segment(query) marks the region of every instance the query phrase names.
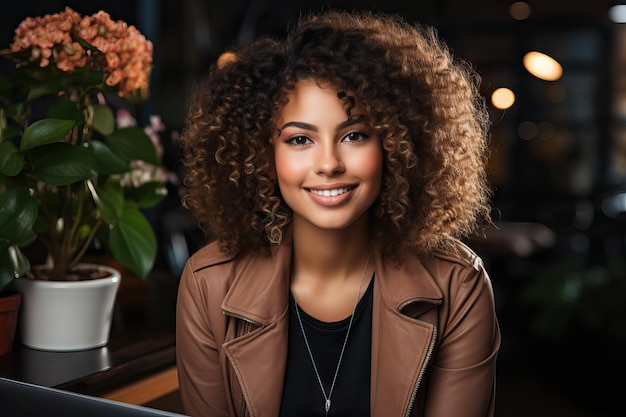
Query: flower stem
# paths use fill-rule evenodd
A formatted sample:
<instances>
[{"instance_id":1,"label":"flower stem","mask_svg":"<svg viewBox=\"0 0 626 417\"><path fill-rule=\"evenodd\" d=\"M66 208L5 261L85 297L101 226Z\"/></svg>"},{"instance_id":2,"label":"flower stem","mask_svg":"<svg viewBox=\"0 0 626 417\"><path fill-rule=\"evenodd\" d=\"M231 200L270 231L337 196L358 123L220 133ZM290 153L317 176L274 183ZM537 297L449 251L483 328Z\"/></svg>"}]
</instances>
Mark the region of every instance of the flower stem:
<instances>
[{"instance_id":1,"label":"flower stem","mask_svg":"<svg viewBox=\"0 0 626 417\"><path fill-rule=\"evenodd\" d=\"M90 246L97 232L103 223L102 219L98 219L96 223L95 223L87 237L84 241L82 246L78 252L74 255L73 260L69 264L70 269L76 265L79 262Z\"/></svg>"},{"instance_id":2,"label":"flower stem","mask_svg":"<svg viewBox=\"0 0 626 417\"><path fill-rule=\"evenodd\" d=\"M79 190L76 198L78 202L77 210L73 220L70 232L70 240L68 245L71 252L75 252L80 244L79 228L82 221L82 216L84 208L84 201L85 187L84 183Z\"/></svg>"}]
</instances>

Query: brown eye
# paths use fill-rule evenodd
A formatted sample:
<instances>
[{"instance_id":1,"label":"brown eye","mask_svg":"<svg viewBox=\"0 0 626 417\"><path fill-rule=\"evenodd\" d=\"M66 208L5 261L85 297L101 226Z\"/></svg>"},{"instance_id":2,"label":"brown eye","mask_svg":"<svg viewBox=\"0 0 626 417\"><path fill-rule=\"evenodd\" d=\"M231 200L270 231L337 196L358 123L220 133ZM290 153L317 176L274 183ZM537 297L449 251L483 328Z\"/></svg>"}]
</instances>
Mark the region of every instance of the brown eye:
<instances>
[{"instance_id":1,"label":"brown eye","mask_svg":"<svg viewBox=\"0 0 626 417\"><path fill-rule=\"evenodd\" d=\"M313 142L307 137L302 135L298 135L296 136L291 137L285 142L292 144L296 146L301 146L306 145Z\"/></svg>"},{"instance_id":2,"label":"brown eye","mask_svg":"<svg viewBox=\"0 0 626 417\"><path fill-rule=\"evenodd\" d=\"M368 138L368 135L360 132L354 131L355 132L350 132L346 135L344 137L341 141L350 142L354 142L364 140Z\"/></svg>"}]
</instances>

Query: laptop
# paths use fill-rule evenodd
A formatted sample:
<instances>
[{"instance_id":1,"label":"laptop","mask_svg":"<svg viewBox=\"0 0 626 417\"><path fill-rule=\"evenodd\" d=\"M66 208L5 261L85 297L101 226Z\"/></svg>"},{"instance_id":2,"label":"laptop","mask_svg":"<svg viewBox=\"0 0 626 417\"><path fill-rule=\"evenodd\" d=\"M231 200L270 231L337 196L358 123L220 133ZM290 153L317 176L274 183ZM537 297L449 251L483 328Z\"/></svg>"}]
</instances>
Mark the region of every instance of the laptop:
<instances>
[{"instance_id":1,"label":"laptop","mask_svg":"<svg viewBox=\"0 0 626 417\"><path fill-rule=\"evenodd\" d=\"M42 416L51 417L178 417L183 417L183 415L156 409L119 402L32 384L13 380L0 377L0 414L4 417L38 417Z\"/></svg>"}]
</instances>

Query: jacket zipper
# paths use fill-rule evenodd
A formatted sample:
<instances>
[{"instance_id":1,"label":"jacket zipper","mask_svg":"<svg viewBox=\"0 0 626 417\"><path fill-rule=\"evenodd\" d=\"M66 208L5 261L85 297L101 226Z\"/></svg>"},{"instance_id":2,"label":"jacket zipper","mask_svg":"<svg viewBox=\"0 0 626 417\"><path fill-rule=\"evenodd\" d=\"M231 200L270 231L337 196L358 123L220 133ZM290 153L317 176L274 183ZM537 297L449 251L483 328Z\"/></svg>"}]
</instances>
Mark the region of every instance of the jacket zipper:
<instances>
[{"instance_id":1,"label":"jacket zipper","mask_svg":"<svg viewBox=\"0 0 626 417\"><path fill-rule=\"evenodd\" d=\"M402 312L402 311L407 305L412 304L416 302L425 302L437 305L441 303L429 298L423 298L419 297L421 298L416 298L410 299L404 302L398 306L398 312Z\"/></svg>"},{"instance_id":2,"label":"jacket zipper","mask_svg":"<svg viewBox=\"0 0 626 417\"><path fill-rule=\"evenodd\" d=\"M242 320L249 324L255 325L259 327L263 327L264 326L260 323L244 316L229 312L223 311L223 314L228 316Z\"/></svg>"},{"instance_id":3,"label":"jacket zipper","mask_svg":"<svg viewBox=\"0 0 626 417\"><path fill-rule=\"evenodd\" d=\"M407 410L406 417L410 417L412 410L413 405L416 398L419 387L423 378L427 367L431 359L437 337L437 329L436 325L433 329L433 336L430 343L424 363L417 378Z\"/></svg>"}]
</instances>

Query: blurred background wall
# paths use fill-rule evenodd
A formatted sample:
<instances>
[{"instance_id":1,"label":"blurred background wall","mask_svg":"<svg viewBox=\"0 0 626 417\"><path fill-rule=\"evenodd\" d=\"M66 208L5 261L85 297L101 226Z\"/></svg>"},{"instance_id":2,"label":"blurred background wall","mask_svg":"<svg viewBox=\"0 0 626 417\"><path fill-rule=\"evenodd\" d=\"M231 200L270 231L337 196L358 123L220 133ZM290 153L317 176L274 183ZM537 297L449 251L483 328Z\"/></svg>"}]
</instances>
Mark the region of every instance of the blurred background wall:
<instances>
[{"instance_id":1,"label":"blurred background wall","mask_svg":"<svg viewBox=\"0 0 626 417\"><path fill-rule=\"evenodd\" d=\"M150 99L136 108L138 118L145 123L150 114L158 114L173 133L182 129L189 92L223 51L261 34L282 36L299 15L329 7L383 11L403 15L407 20L434 25L456 55L471 62L482 75L481 89L489 105L492 122L489 174L494 190L493 203L495 224L469 242L485 260L493 280L503 336L498 379L498 416L621 416L618 400L624 386L626 329L626 26L612 20L615 3L603 0L536 0L523 3L504 0L353 0L317 2L310 0L115 0L49 1L21 0L3 8L0 18L0 46L9 45L15 27L24 17L61 11L66 5L85 15L104 9L114 18L136 25L155 44L155 62ZM164 256L160 266L178 273L187 255L202 244L202 238L177 200L182 188L175 190L155 220ZM560 64L562 75L542 80L529 72L523 64L526 53L533 51L548 54ZM166 161L174 172L180 173L174 138L166 149ZM497 93L504 93L504 103L497 100Z\"/></svg>"}]
</instances>

